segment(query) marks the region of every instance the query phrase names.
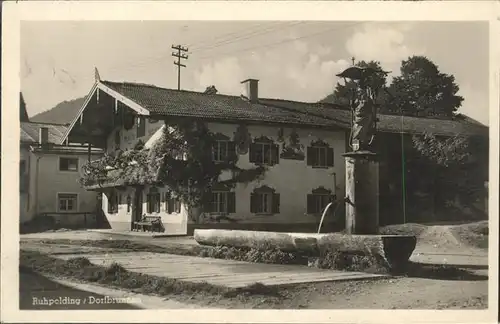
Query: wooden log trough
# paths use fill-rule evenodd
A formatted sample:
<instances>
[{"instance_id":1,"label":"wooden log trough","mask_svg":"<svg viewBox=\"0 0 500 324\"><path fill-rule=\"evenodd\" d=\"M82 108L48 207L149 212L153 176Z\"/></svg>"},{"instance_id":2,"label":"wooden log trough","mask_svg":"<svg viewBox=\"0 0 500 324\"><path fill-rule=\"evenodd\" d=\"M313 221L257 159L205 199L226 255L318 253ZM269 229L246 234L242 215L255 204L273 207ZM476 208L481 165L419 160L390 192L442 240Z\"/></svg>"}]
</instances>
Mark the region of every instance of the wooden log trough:
<instances>
[{"instance_id":1,"label":"wooden log trough","mask_svg":"<svg viewBox=\"0 0 500 324\"><path fill-rule=\"evenodd\" d=\"M215 246L224 246L240 248L251 248L264 251L271 249L276 249L286 252L290 252L313 257L321 258L329 253L347 255L365 256L372 257L378 261L380 265L390 270L401 267L407 263L416 246L416 237L401 235L354 235L335 233L316 234L312 233L285 233L256 231L234 230L204 229L195 229L194 238L200 245Z\"/></svg>"}]
</instances>

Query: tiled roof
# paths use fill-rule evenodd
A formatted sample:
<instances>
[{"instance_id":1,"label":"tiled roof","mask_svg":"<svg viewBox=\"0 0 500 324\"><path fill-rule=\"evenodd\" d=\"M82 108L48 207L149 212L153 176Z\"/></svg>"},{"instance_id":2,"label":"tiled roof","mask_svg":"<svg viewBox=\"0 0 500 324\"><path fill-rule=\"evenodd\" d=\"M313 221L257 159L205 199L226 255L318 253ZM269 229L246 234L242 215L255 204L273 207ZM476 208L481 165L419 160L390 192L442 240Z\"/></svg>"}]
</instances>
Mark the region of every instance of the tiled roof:
<instances>
[{"instance_id":1,"label":"tiled roof","mask_svg":"<svg viewBox=\"0 0 500 324\"><path fill-rule=\"evenodd\" d=\"M50 143L56 144L60 143L68 127L63 125L54 124L50 124L31 122L21 122L21 132L20 137L21 143L38 143L39 137L39 132L40 128L44 127L48 128L49 137L48 139Z\"/></svg>"},{"instance_id":2,"label":"tiled roof","mask_svg":"<svg viewBox=\"0 0 500 324\"><path fill-rule=\"evenodd\" d=\"M350 129L351 112L329 103L310 103L273 99L259 99L259 103L251 103L241 97L217 94L205 94L200 92L184 91L162 88L151 85L137 83L100 81L105 85L155 114L177 116L187 116L220 119L231 121L249 121L304 125L305 126L335 126ZM394 115L379 115L378 130L386 132L396 132L417 133L432 132L437 135L453 135L457 134L470 135L488 135L488 127L464 118L451 120L415 117L403 117Z\"/></svg>"},{"instance_id":3,"label":"tiled roof","mask_svg":"<svg viewBox=\"0 0 500 324\"><path fill-rule=\"evenodd\" d=\"M216 94L206 94L198 92L186 91L181 91L156 87L150 85L131 83L120 83L105 81L100 81L105 85L135 102L151 112L151 113L178 116L187 116L216 119L282 123L287 124L301 124L315 126L333 126L336 122L320 117L310 116L299 111L285 111L281 108L260 104L253 104L238 96L232 96Z\"/></svg>"},{"instance_id":4,"label":"tiled roof","mask_svg":"<svg viewBox=\"0 0 500 324\"><path fill-rule=\"evenodd\" d=\"M453 135L457 134L468 135L488 135L488 127L463 115L458 116L454 120L446 119L428 118L391 115L383 115L378 115L379 121L377 125L377 129L384 132L399 133L403 130L404 133L419 134L426 132L430 132L437 135ZM351 115L350 111L336 107L332 104L294 102L290 101L273 99L261 99L260 101L265 104L272 105L316 115L322 116L329 119L333 119L350 127Z\"/></svg>"}]
</instances>

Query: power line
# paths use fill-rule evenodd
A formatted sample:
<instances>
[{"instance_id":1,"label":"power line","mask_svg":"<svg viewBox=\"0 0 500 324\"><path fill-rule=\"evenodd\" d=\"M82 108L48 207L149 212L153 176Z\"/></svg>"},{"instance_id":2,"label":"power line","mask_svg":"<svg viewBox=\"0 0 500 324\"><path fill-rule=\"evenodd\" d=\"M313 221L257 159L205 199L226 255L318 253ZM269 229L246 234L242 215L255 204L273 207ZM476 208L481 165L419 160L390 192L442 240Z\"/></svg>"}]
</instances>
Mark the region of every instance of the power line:
<instances>
[{"instance_id":1,"label":"power line","mask_svg":"<svg viewBox=\"0 0 500 324\"><path fill-rule=\"evenodd\" d=\"M333 28L325 30L315 33L289 39L273 43L270 43L262 45L252 47L248 47L240 50L223 53L226 54L224 55L237 53L261 48L273 47L279 45L289 42L297 40L304 39L312 37L332 31L346 28L355 26L356 25L362 24L364 22L358 22L348 26L347 27ZM208 55L210 56L205 56L197 59L204 59L212 57L212 56ZM220 53L216 55L221 55Z\"/></svg>"},{"instance_id":2,"label":"power line","mask_svg":"<svg viewBox=\"0 0 500 324\"><path fill-rule=\"evenodd\" d=\"M207 47L196 48L196 52L198 53L213 49L222 46L238 42L244 40L252 38L258 36L266 34L286 28L306 23L304 22L291 22L293 23L286 24L279 26L275 26L272 28L268 28L251 33L242 35L238 37L219 42L214 43Z\"/></svg>"},{"instance_id":3,"label":"power line","mask_svg":"<svg viewBox=\"0 0 500 324\"><path fill-rule=\"evenodd\" d=\"M233 54L260 48L264 48L277 46L285 43L297 40L304 39L312 37L332 31L337 30L349 28L364 23L362 22L358 22L345 26L332 28L318 32L298 37L283 40L278 42L272 43L251 47L244 48L239 50L215 54L218 55L224 55ZM108 71L114 71L120 69L124 67L127 68L141 66L149 62L162 60L166 58L166 54L159 56L133 63L120 65L120 66L111 67ZM201 60L213 57L215 55L208 55L197 58ZM232 43L228 39L225 44L221 44L218 46L213 46L212 48L218 47ZM237 38L235 40L243 38L244 37L249 38L251 33ZM297 25L305 22L295 22L291 25ZM238 34L234 32L221 37L226 37L232 34ZM265 34L262 29L258 35ZM178 70L180 70L181 67L186 67L181 65L182 66L178 66ZM171 47L178 51L177 55L179 52L178 48ZM182 52L186 52L189 50L185 47L186 51L180 51ZM254 36L258 36L257 35L254 30ZM268 33L270 28L266 29ZM180 59L178 59L179 63L180 65ZM181 72L178 71L178 75ZM205 48L207 50L209 49ZM193 53L189 52L191 54Z\"/></svg>"},{"instance_id":4,"label":"power line","mask_svg":"<svg viewBox=\"0 0 500 324\"><path fill-rule=\"evenodd\" d=\"M220 42L225 41L231 39L231 36L239 35L240 36L244 35L249 32L251 33L255 32L260 31L263 29L268 29L270 24L260 24L255 28L247 28L242 34L241 30L240 30L236 32L229 33L219 36L214 39L203 41L202 42L195 45L194 43L186 45L189 47L194 47L194 49L198 49L197 45L203 47L207 45L213 45L215 41L216 42ZM276 24L280 24L278 21Z\"/></svg>"},{"instance_id":5,"label":"power line","mask_svg":"<svg viewBox=\"0 0 500 324\"><path fill-rule=\"evenodd\" d=\"M164 60L168 56L162 53L162 55L149 58L145 60L132 62L127 64L123 64L119 66L112 67L111 69L108 69L108 71L113 71L121 68L125 66L129 68L132 67L136 67L141 66L147 63L151 62ZM268 26L259 25L266 28L259 28L252 32L241 35L233 40L238 40L247 39L256 36L262 35L275 29ZM212 46L208 48L201 46L200 48L204 50L213 47L220 47L225 41L225 44L231 44L231 39L227 36L240 34L238 32L234 32L222 36L217 38L226 38L225 40L221 40L220 42L215 44L215 45L219 44L219 46ZM304 22L295 22L290 25L296 25ZM200 44L209 43L207 42L203 42ZM186 47L191 47L191 45L187 45ZM192 52L187 53L191 54Z\"/></svg>"},{"instance_id":6,"label":"power line","mask_svg":"<svg viewBox=\"0 0 500 324\"><path fill-rule=\"evenodd\" d=\"M181 53L183 52L187 52L188 48L183 47L180 45L172 45L172 49L174 49L178 51L176 52L172 52L172 56L177 58L177 61L174 61L174 64L177 65L178 73L178 90L180 90L180 77L181 67L185 67L187 66L181 63L181 59L185 59L186 60L188 59L188 55Z\"/></svg>"}]
</instances>

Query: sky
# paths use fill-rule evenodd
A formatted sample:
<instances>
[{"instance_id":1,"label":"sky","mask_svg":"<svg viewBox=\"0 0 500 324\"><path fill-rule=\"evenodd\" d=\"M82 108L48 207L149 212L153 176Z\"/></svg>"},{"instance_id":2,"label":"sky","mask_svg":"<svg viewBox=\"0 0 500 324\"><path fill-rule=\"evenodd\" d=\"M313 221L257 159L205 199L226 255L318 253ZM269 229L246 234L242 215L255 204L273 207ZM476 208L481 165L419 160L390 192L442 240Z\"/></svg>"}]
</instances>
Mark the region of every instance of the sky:
<instances>
[{"instance_id":1,"label":"sky","mask_svg":"<svg viewBox=\"0 0 500 324\"><path fill-rule=\"evenodd\" d=\"M85 96L94 83L94 67L98 69L101 80L139 82L177 89L177 66L173 65L172 45L181 45L188 48L188 59L181 62L187 66L181 70L181 89L200 91L213 84L221 94L241 95L241 81L250 78L259 79L259 97L316 102L330 94L339 80L335 75L351 64L351 59L380 61L384 69L391 72L391 77L399 74L401 61L413 55L424 55L437 64L441 72L454 75L464 101L459 111L488 125L489 47L488 23L482 22L385 22L289 21L250 21L244 22L184 21L23 21L21 25L21 87L30 117L51 108L60 102Z\"/></svg>"}]
</instances>

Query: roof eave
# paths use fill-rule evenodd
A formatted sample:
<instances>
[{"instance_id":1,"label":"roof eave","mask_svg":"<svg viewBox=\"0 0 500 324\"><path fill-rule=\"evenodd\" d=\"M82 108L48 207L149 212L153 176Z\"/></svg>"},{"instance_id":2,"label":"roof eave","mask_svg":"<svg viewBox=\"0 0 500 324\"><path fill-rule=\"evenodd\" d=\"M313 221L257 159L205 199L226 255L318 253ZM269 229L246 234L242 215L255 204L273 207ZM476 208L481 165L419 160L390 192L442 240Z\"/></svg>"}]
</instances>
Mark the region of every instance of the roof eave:
<instances>
[{"instance_id":1,"label":"roof eave","mask_svg":"<svg viewBox=\"0 0 500 324\"><path fill-rule=\"evenodd\" d=\"M116 100L121 102L137 112L138 114L145 115L150 115L150 112L139 104L107 86L99 80L97 80L92 87L87 96L82 106L68 127L66 131L58 144L62 144L68 139L69 135L78 121L81 117L89 103L92 98L97 91L101 90L108 94Z\"/></svg>"}]
</instances>

